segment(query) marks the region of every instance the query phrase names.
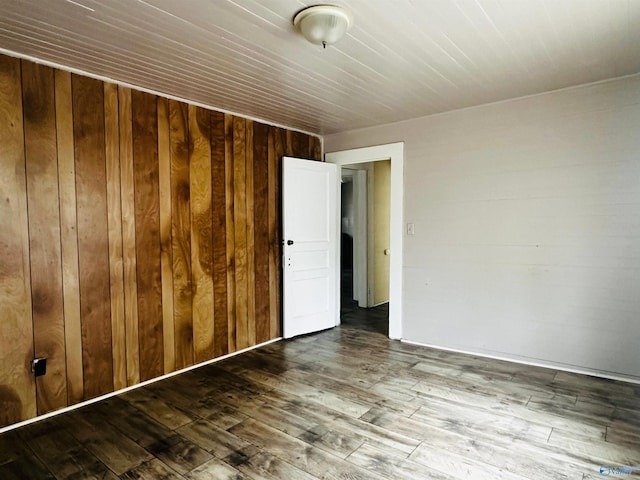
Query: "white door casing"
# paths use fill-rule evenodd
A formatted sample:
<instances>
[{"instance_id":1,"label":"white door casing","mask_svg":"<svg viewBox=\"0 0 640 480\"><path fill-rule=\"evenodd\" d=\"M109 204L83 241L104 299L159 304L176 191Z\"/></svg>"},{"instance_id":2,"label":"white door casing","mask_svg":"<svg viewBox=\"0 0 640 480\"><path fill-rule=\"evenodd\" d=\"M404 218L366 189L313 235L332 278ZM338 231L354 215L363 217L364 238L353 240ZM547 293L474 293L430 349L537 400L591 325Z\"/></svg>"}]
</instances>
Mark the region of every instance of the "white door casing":
<instances>
[{"instance_id":1,"label":"white door casing","mask_svg":"<svg viewBox=\"0 0 640 480\"><path fill-rule=\"evenodd\" d=\"M283 156L283 337L288 338L333 327L339 323L339 234L337 210L340 203L340 187L337 165Z\"/></svg>"},{"instance_id":2,"label":"white door casing","mask_svg":"<svg viewBox=\"0 0 640 480\"><path fill-rule=\"evenodd\" d=\"M404 157L404 142L394 143L325 153L325 161L341 166L357 164L389 159L391 163L391 197L390 230L390 277L389 300L389 337L393 339L402 339L402 297L403 233L403 179Z\"/></svg>"}]
</instances>

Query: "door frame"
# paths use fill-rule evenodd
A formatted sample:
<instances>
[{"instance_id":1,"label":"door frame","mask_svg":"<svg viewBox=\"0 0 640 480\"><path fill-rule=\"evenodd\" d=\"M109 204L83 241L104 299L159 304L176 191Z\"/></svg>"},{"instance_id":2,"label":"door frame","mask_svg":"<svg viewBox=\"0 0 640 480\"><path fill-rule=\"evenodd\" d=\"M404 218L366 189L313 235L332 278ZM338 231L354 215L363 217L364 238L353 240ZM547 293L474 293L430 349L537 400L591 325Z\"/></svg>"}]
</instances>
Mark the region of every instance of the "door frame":
<instances>
[{"instance_id":1,"label":"door frame","mask_svg":"<svg viewBox=\"0 0 640 480\"><path fill-rule=\"evenodd\" d=\"M391 252L390 265L389 312L389 339L402 339L402 292L403 238L403 178L404 156L404 142L387 144L325 153L325 162L343 166L385 160L391 160L391 198L390 227L390 248ZM339 222L341 217L339 211L337 217ZM341 202L337 202L339 209Z\"/></svg>"}]
</instances>

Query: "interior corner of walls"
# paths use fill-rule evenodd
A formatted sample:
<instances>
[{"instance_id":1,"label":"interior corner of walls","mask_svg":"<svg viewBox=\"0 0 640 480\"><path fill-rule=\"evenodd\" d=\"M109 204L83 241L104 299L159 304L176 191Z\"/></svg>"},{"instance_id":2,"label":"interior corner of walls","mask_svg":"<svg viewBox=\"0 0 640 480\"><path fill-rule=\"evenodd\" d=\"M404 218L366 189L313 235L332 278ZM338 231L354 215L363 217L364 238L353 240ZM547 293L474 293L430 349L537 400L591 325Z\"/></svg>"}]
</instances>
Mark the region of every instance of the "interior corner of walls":
<instances>
[{"instance_id":1,"label":"interior corner of walls","mask_svg":"<svg viewBox=\"0 0 640 480\"><path fill-rule=\"evenodd\" d=\"M260 348L279 341L283 339L282 337L276 337L264 342L227 354L187 367L129 386L74 404L41 415L8 425L0 427L0 435L6 432L59 415L66 413L103 400L129 392L183 373L239 355L255 349Z\"/></svg>"},{"instance_id":2,"label":"interior corner of walls","mask_svg":"<svg viewBox=\"0 0 640 480\"><path fill-rule=\"evenodd\" d=\"M640 234L640 229L627 205L637 203L640 185L632 180L640 174L640 163L633 161L638 138L630 133L640 122L640 104L627 101L637 95L640 78L592 85L580 92L573 89L416 120L404 124L402 133L394 126L330 137L331 147L349 148L380 136L403 135L407 170L404 180L404 222L420 221L415 236L404 236L404 269L405 339L430 341L423 318L429 318L429 328L444 332L437 340L477 347L526 354L545 361L593 367L603 371L637 374L638 356L628 338L639 338L640 326L632 320L640 315L639 305L629 288L610 289L613 284L630 285L637 280L627 264L638 255L637 243L631 240ZM584 339L564 348L554 342L564 336ZM428 290L423 289L427 274L430 278ZM603 184L603 178L618 180Z\"/></svg>"},{"instance_id":3,"label":"interior corner of walls","mask_svg":"<svg viewBox=\"0 0 640 480\"><path fill-rule=\"evenodd\" d=\"M280 208L281 179L278 173L282 155L296 153L298 157L321 156L321 137L251 121L124 86L119 87L79 72L71 73L0 53L0 79L2 84L0 118L1 165L18 174L8 177L11 199L4 207L5 232L0 239L8 247L0 251L0 263L12 264L11 295L0 287L1 337L9 348L0 347L0 385L9 385L20 401L11 400L12 413L0 412L0 421L15 423L55 408L64 408L108 392L250 346L279 337L281 309L280 256L274 245L281 245ZM49 355L48 375L37 382L23 362L41 351ZM58 265L59 278L42 285L32 279L48 277L46 265ZM33 248L46 244L46 259Z\"/></svg>"}]
</instances>

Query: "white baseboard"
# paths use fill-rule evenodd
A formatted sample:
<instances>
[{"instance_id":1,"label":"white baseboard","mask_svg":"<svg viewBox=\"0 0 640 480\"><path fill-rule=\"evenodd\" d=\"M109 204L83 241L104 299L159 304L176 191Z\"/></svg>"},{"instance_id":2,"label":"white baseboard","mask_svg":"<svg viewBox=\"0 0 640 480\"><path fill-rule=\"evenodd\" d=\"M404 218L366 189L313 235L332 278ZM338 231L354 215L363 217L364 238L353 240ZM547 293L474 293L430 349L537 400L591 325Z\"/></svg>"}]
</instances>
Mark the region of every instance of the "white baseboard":
<instances>
[{"instance_id":1,"label":"white baseboard","mask_svg":"<svg viewBox=\"0 0 640 480\"><path fill-rule=\"evenodd\" d=\"M24 426L61 414L80 408L123 393L136 389L179 374L232 357L263 346L282 340L282 336L274 339L228 354L175 371L113 392L57 410L24 421L0 428L0 434Z\"/></svg>"},{"instance_id":2,"label":"white baseboard","mask_svg":"<svg viewBox=\"0 0 640 480\"><path fill-rule=\"evenodd\" d=\"M475 351L446 347L418 342L411 341L406 339L400 339L403 343L440 350L471 355L526 365L551 369L597 377L606 379L626 382L640 385L640 377L593 369L567 364L548 361L527 357L523 357L505 354L500 352L482 351Z\"/></svg>"}]
</instances>

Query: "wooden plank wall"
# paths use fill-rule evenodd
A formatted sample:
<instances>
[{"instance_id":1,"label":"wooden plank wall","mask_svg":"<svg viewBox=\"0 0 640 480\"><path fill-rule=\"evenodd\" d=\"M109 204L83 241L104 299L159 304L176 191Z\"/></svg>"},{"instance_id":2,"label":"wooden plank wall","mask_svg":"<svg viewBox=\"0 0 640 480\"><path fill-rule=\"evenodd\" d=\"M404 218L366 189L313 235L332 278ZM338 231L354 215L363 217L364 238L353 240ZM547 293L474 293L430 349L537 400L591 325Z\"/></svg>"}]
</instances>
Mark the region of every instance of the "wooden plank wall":
<instances>
[{"instance_id":1,"label":"wooden plank wall","mask_svg":"<svg viewBox=\"0 0 640 480\"><path fill-rule=\"evenodd\" d=\"M320 159L320 142L318 138L53 69L24 60L0 55L0 201L3 223L0 235L0 427L39 415L272 339L281 334L280 248L280 184L282 155ZM29 369L34 355L48 358L47 374L35 381Z\"/></svg>"}]
</instances>

